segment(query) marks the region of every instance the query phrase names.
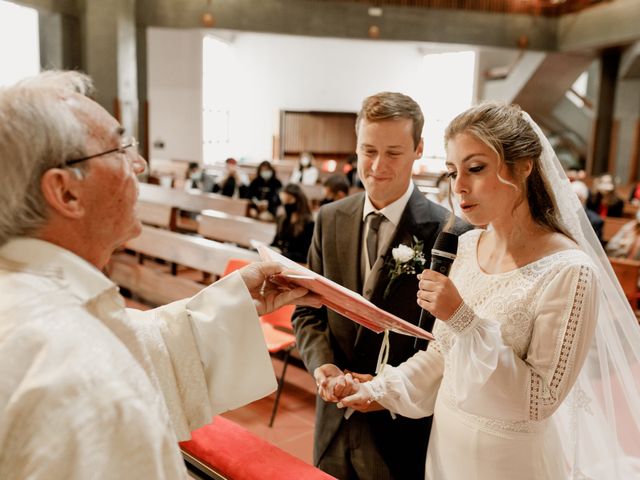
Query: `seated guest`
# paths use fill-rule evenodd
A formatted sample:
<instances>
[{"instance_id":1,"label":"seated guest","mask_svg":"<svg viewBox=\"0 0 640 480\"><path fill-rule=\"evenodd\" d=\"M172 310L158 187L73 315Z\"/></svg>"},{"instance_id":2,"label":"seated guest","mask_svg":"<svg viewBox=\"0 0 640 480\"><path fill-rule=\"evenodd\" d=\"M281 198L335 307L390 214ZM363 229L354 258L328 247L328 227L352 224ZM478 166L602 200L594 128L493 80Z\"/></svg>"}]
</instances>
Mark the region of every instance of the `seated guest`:
<instances>
[{"instance_id":1,"label":"seated guest","mask_svg":"<svg viewBox=\"0 0 640 480\"><path fill-rule=\"evenodd\" d=\"M636 213L636 219L629 222L623 226L608 242L606 246L607 255L611 257L624 258L636 260L640 260L640 211Z\"/></svg>"},{"instance_id":2,"label":"seated guest","mask_svg":"<svg viewBox=\"0 0 640 480\"><path fill-rule=\"evenodd\" d=\"M309 152L302 152L300 156L298 165L291 175L289 182L293 184L313 185L317 183L319 176L319 171L314 165L314 156Z\"/></svg>"},{"instance_id":3,"label":"seated guest","mask_svg":"<svg viewBox=\"0 0 640 480\"><path fill-rule=\"evenodd\" d=\"M127 310L116 285L101 273L114 250L142 232L135 210L138 188L137 175L146 170L146 161L137 153L137 143L111 115L85 95L92 85L89 78L77 72L48 72L9 87L0 88L0 217L0 392L0 479L86 479L90 478L185 479L187 474L177 441L189 439L191 431L210 422L215 414L248 403L275 390L276 384L257 316L299 299L305 289L282 292L266 280L281 269L275 264L255 263L211 285L193 297L146 312Z\"/></svg>"},{"instance_id":4,"label":"seated guest","mask_svg":"<svg viewBox=\"0 0 640 480\"><path fill-rule=\"evenodd\" d=\"M602 217L623 217L624 201L617 195L614 180L611 174L603 174L594 182L596 191L590 197L587 204L588 208L596 212Z\"/></svg>"},{"instance_id":5,"label":"seated guest","mask_svg":"<svg viewBox=\"0 0 640 480\"><path fill-rule=\"evenodd\" d=\"M237 160L233 158L227 158L225 162L225 172L221 179L214 185L213 190L214 193L219 193L228 197L241 198L247 198L249 181L247 175L240 171L237 167Z\"/></svg>"},{"instance_id":6,"label":"seated guest","mask_svg":"<svg viewBox=\"0 0 640 480\"><path fill-rule=\"evenodd\" d=\"M594 230L598 239L601 243L603 242L602 235L603 231L604 221L600 215L587 207L587 203L589 196L589 190L586 184L579 180L573 180L571 183L571 187L578 197L586 212L588 219Z\"/></svg>"},{"instance_id":7,"label":"seated guest","mask_svg":"<svg viewBox=\"0 0 640 480\"><path fill-rule=\"evenodd\" d=\"M277 209L280 204L279 193L282 187L281 183L276 176L275 170L269 161L264 160L258 167L256 176L251 182L248 189L248 197L252 202L249 208L249 214L251 217L258 218L265 220L273 220L276 215Z\"/></svg>"},{"instance_id":8,"label":"seated guest","mask_svg":"<svg viewBox=\"0 0 640 480\"><path fill-rule=\"evenodd\" d=\"M188 165L188 169L185 176L186 179L185 184L185 189L193 189L191 188L200 189L201 187L202 179L203 175L203 171L200 167L199 163L195 162L190 162Z\"/></svg>"},{"instance_id":9,"label":"seated guest","mask_svg":"<svg viewBox=\"0 0 640 480\"><path fill-rule=\"evenodd\" d=\"M323 184L324 196L323 200L321 202L321 206L346 197L349 195L349 183L345 175L339 174L334 174L327 178Z\"/></svg>"},{"instance_id":10,"label":"seated guest","mask_svg":"<svg viewBox=\"0 0 640 480\"><path fill-rule=\"evenodd\" d=\"M277 230L272 245L280 250L284 256L294 261L302 263L306 262L308 252L313 234L314 224L308 200L301 188L297 185L289 184L280 193L284 211L277 219Z\"/></svg>"}]
</instances>

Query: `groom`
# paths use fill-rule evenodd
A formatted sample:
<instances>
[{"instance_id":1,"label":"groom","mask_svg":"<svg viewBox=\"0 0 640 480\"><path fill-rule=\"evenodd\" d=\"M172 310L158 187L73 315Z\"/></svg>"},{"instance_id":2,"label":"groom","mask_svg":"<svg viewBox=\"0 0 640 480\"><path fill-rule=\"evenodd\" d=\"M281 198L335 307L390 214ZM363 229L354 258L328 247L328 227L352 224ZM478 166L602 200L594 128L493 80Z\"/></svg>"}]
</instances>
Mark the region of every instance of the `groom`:
<instances>
[{"instance_id":1,"label":"groom","mask_svg":"<svg viewBox=\"0 0 640 480\"><path fill-rule=\"evenodd\" d=\"M358 175L363 180L366 192L330 204L320 209L308 260L310 269L362 295L378 306L412 323L417 323L421 312L415 300L419 284L415 274L402 274L395 277L391 285L389 273L393 265L392 249L402 244L412 248L421 241L428 268L431 247L450 215L446 209L427 200L411 182L412 164L423 155L423 141L421 136L424 119L419 105L407 95L385 92L365 98L356 122L358 165ZM331 391L322 387L324 383L347 370L365 380L375 373L382 337L324 307L319 309L298 307L294 313L293 322L299 350L307 368L314 376L319 386L314 447L314 463L324 471L342 480L377 478L410 480L423 478L431 418L411 419L399 416L393 419L389 412L371 407L353 413L338 409ZM389 364L395 366L411 357L415 353L414 338L391 333ZM458 221L453 232L460 233L468 228Z\"/></svg>"}]
</instances>

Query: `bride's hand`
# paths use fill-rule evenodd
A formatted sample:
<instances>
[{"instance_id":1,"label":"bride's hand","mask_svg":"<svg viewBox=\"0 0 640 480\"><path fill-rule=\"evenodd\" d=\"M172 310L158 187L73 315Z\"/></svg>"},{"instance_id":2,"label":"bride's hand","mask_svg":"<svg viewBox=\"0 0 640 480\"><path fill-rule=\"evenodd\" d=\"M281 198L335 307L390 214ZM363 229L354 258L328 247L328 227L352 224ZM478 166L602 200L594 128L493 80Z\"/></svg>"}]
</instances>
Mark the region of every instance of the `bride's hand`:
<instances>
[{"instance_id":1,"label":"bride's hand","mask_svg":"<svg viewBox=\"0 0 640 480\"><path fill-rule=\"evenodd\" d=\"M439 319L445 321L450 318L463 301L457 289L451 280L446 276L432 270L425 270L418 275L419 283L419 290L417 294L417 302L420 307L426 310Z\"/></svg>"},{"instance_id":2,"label":"bride's hand","mask_svg":"<svg viewBox=\"0 0 640 480\"><path fill-rule=\"evenodd\" d=\"M344 408L349 407L361 412L380 410L384 408L376 402L372 401L370 390L364 386L357 379L353 379L353 382L351 386L352 394L341 399L337 404L338 408Z\"/></svg>"}]
</instances>

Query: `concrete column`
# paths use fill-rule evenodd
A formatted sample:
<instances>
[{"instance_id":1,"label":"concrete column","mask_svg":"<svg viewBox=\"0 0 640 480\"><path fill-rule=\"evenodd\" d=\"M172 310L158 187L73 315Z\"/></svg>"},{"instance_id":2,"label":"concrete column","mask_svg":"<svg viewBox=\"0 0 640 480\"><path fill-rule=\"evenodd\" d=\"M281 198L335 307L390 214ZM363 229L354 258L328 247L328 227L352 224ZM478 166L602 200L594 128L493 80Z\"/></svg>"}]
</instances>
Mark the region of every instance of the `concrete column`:
<instances>
[{"instance_id":1,"label":"concrete column","mask_svg":"<svg viewBox=\"0 0 640 480\"><path fill-rule=\"evenodd\" d=\"M138 136L138 85L137 76L135 0L115 0L108 2L101 0L85 0L83 16L84 20L84 63L86 71L93 79L96 87L96 100L108 111L118 118L130 134Z\"/></svg>"},{"instance_id":2,"label":"concrete column","mask_svg":"<svg viewBox=\"0 0 640 480\"><path fill-rule=\"evenodd\" d=\"M138 135L140 143L140 152L145 158L149 159L149 110L147 80L147 31L146 26L138 25L136 32L136 49L138 70L137 74L138 84L138 98L139 102L138 123Z\"/></svg>"},{"instance_id":3,"label":"concrete column","mask_svg":"<svg viewBox=\"0 0 640 480\"><path fill-rule=\"evenodd\" d=\"M617 136L611 140L616 142L615 149L615 157L613 161L615 168L614 172L622 184L633 182L638 172L637 165L638 125L640 121L640 79L635 79L631 80L619 80L616 91L614 118L617 128Z\"/></svg>"},{"instance_id":4,"label":"concrete column","mask_svg":"<svg viewBox=\"0 0 640 480\"><path fill-rule=\"evenodd\" d=\"M42 11L38 11L39 42L40 52L40 64L42 69L63 69L63 64L62 26L61 14Z\"/></svg>"},{"instance_id":5,"label":"concrete column","mask_svg":"<svg viewBox=\"0 0 640 480\"><path fill-rule=\"evenodd\" d=\"M600 69L600 82L597 100L593 148L591 157L592 163L589 174L596 175L610 171L611 134L614 124L613 119L614 103L620 59L620 53L618 49L610 49L605 51L601 54Z\"/></svg>"},{"instance_id":6,"label":"concrete column","mask_svg":"<svg viewBox=\"0 0 640 480\"><path fill-rule=\"evenodd\" d=\"M60 12L42 10L38 10L39 24L40 50L40 63L42 69L78 69L82 70L82 64L81 55L82 49L80 33L80 24L77 16L67 14Z\"/></svg>"}]
</instances>

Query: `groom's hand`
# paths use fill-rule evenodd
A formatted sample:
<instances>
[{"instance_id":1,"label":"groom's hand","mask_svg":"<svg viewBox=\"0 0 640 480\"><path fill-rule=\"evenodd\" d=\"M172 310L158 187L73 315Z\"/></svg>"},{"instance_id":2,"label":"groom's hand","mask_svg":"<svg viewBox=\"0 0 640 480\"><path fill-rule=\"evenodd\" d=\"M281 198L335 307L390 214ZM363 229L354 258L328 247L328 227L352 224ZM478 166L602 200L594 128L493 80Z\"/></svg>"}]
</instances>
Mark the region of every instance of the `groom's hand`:
<instances>
[{"instance_id":1,"label":"groom's hand","mask_svg":"<svg viewBox=\"0 0 640 480\"><path fill-rule=\"evenodd\" d=\"M320 397L326 402L336 402L339 400L333 393L333 388L337 379L343 377L343 373L335 364L324 364L314 370L314 376Z\"/></svg>"}]
</instances>

